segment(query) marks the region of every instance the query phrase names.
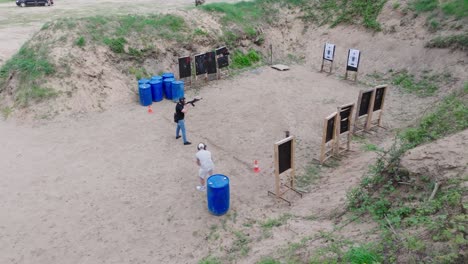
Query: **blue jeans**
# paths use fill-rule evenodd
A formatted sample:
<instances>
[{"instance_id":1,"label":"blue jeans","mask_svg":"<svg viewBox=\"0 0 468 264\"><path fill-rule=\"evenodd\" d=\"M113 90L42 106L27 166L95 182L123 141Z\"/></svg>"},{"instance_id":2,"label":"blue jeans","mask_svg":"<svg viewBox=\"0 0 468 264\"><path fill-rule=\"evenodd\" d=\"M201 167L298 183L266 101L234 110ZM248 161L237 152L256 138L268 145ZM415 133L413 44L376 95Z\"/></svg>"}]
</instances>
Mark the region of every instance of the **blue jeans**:
<instances>
[{"instance_id":1,"label":"blue jeans","mask_svg":"<svg viewBox=\"0 0 468 264\"><path fill-rule=\"evenodd\" d=\"M177 124L176 135L177 138L179 135L180 129L182 132L182 136L184 144L186 141L187 143L186 135L185 124L184 120L179 120Z\"/></svg>"}]
</instances>

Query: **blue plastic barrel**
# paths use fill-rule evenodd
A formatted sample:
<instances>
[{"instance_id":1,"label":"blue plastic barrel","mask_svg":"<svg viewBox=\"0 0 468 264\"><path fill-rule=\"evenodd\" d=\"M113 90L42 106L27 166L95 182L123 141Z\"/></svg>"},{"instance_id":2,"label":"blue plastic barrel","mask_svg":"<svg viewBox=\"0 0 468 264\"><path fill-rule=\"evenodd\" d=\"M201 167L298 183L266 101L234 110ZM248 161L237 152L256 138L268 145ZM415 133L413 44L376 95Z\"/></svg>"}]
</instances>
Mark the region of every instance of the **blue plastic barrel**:
<instances>
[{"instance_id":1,"label":"blue plastic barrel","mask_svg":"<svg viewBox=\"0 0 468 264\"><path fill-rule=\"evenodd\" d=\"M184 97L184 82L179 80L180 81L173 81L172 84L172 96L174 101L178 101L180 99L178 98Z\"/></svg>"},{"instance_id":2,"label":"blue plastic barrel","mask_svg":"<svg viewBox=\"0 0 468 264\"><path fill-rule=\"evenodd\" d=\"M139 80L138 79L138 83L139 85L144 84L148 84L150 80L145 78L143 78Z\"/></svg>"},{"instance_id":3,"label":"blue plastic barrel","mask_svg":"<svg viewBox=\"0 0 468 264\"><path fill-rule=\"evenodd\" d=\"M174 74L170 72L165 72L167 73L163 73L162 76L163 79L174 78Z\"/></svg>"},{"instance_id":4,"label":"blue plastic barrel","mask_svg":"<svg viewBox=\"0 0 468 264\"><path fill-rule=\"evenodd\" d=\"M152 76L151 79L152 80L161 80L162 82L163 78L161 76L155 75L156 76Z\"/></svg>"},{"instance_id":5,"label":"blue plastic barrel","mask_svg":"<svg viewBox=\"0 0 468 264\"><path fill-rule=\"evenodd\" d=\"M148 84L147 83L139 85L139 94L140 102L142 106L148 106L152 104L152 99L151 86Z\"/></svg>"},{"instance_id":6,"label":"blue plastic barrel","mask_svg":"<svg viewBox=\"0 0 468 264\"><path fill-rule=\"evenodd\" d=\"M163 80L163 86L164 94L166 98L167 99L172 100L173 95L172 94L172 82L175 80L172 78L167 78Z\"/></svg>"},{"instance_id":7,"label":"blue plastic barrel","mask_svg":"<svg viewBox=\"0 0 468 264\"><path fill-rule=\"evenodd\" d=\"M151 85L152 101L154 102L158 102L163 100L163 86L162 79L151 79L149 83Z\"/></svg>"},{"instance_id":8,"label":"blue plastic barrel","mask_svg":"<svg viewBox=\"0 0 468 264\"><path fill-rule=\"evenodd\" d=\"M229 209L230 198L229 179L227 176L220 174L216 174L209 177L207 181L207 190L208 210L213 214L219 216L225 214Z\"/></svg>"}]
</instances>

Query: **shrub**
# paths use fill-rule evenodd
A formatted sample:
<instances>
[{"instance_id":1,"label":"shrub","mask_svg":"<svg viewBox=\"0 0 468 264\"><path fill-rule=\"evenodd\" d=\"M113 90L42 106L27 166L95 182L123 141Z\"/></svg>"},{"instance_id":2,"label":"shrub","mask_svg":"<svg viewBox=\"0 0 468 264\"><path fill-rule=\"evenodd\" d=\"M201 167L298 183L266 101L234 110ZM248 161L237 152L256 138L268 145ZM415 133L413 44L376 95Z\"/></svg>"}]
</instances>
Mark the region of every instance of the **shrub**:
<instances>
[{"instance_id":1,"label":"shrub","mask_svg":"<svg viewBox=\"0 0 468 264\"><path fill-rule=\"evenodd\" d=\"M115 39L111 38L105 38L104 41L105 44L108 45L111 50L116 53L124 53L125 51L124 45L128 42L122 37L120 37Z\"/></svg>"}]
</instances>

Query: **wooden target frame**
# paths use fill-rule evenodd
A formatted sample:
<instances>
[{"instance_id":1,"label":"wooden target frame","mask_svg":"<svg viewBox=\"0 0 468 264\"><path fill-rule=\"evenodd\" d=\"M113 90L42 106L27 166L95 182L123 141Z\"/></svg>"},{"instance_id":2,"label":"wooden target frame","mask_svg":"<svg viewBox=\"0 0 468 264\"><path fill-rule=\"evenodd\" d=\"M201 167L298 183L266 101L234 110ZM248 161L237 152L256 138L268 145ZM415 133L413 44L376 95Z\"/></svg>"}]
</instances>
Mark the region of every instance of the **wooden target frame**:
<instances>
[{"instance_id":1,"label":"wooden target frame","mask_svg":"<svg viewBox=\"0 0 468 264\"><path fill-rule=\"evenodd\" d=\"M379 85L374 88L374 94L372 102L372 107L370 107L369 112L367 118L365 129L369 130L374 127L379 127L384 128L382 125L382 120L384 104L388 88L388 85ZM377 116L376 120L373 116Z\"/></svg>"},{"instance_id":2,"label":"wooden target frame","mask_svg":"<svg viewBox=\"0 0 468 264\"><path fill-rule=\"evenodd\" d=\"M217 76L218 80L221 79L221 75L227 72L227 75L231 74L230 73L230 61L229 57L230 54L226 46L218 47L215 51L216 56L216 60L218 71ZM222 69L226 68L226 71L222 70Z\"/></svg>"},{"instance_id":3,"label":"wooden target frame","mask_svg":"<svg viewBox=\"0 0 468 264\"><path fill-rule=\"evenodd\" d=\"M362 90L359 92L357 105L355 118L354 123L354 133L356 133L368 130L368 125L369 117L371 110L374 106L375 96L375 88L366 90Z\"/></svg>"},{"instance_id":4,"label":"wooden target frame","mask_svg":"<svg viewBox=\"0 0 468 264\"><path fill-rule=\"evenodd\" d=\"M353 132L353 117L355 107L355 103L350 103L338 107L337 110L338 115L336 119L335 130L336 130L335 149L335 154L340 154L344 152L350 150L350 145ZM344 137L345 138L344 142L340 139Z\"/></svg>"},{"instance_id":5,"label":"wooden target frame","mask_svg":"<svg viewBox=\"0 0 468 264\"><path fill-rule=\"evenodd\" d=\"M180 57L178 58L179 72L179 79L183 80L188 86L191 86L192 82L192 69L193 71L192 64L192 56L188 55L190 56ZM186 70L188 70L190 74L188 76L187 74ZM182 64L180 63L184 61L185 61L185 64Z\"/></svg>"},{"instance_id":6,"label":"wooden target frame","mask_svg":"<svg viewBox=\"0 0 468 264\"><path fill-rule=\"evenodd\" d=\"M290 190L302 197L302 193L294 188L295 182L295 164L294 160L295 154L295 147L296 141L294 136L291 136L279 141L274 144L275 180L275 192L268 191L268 195L272 195L279 199L284 201L291 205L291 202L284 198L283 195ZM281 174L289 174L289 184L285 184L281 183ZM280 187L284 187L283 189Z\"/></svg>"},{"instance_id":7,"label":"wooden target frame","mask_svg":"<svg viewBox=\"0 0 468 264\"><path fill-rule=\"evenodd\" d=\"M338 114L339 113L335 112L327 116L324 120L323 133L321 146L320 161L319 159L320 164L322 164L328 159L333 156L335 147L336 133L336 123L338 118Z\"/></svg>"},{"instance_id":8,"label":"wooden target frame","mask_svg":"<svg viewBox=\"0 0 468 264\"><path fill-rule=\"evenodd\" d=\"M329 43L325 43L323 52L322 61L320 72L322 72L325 65L325 62L328 61L330 62L329 71L328 73L332 73L334 57L336 53L336 45L334 44Z\"/></svg>"},{"instance_id":9,"label":"wooden target frame","mask_svg":"<svg viewBox=\"0 0 468 264\"><path fill-rule=\"evenodd\" d=\"M357 82L358 70L362 53L360 50L353 49L349 49L348 52L347 60L347 64L345 76L345 80L349 80L348 79L349 72L355 72L353 81ZM358 56L357 57L357 58L354 57Z\"/></svg>"}]
</instances>

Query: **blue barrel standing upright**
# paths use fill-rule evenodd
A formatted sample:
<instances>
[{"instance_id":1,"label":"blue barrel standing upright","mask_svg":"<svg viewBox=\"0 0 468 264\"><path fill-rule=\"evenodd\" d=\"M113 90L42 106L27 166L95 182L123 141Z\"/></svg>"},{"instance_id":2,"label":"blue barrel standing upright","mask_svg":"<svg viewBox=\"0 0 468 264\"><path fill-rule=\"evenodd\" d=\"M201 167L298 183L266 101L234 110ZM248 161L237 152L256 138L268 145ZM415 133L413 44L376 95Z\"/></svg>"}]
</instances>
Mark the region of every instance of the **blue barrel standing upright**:
<instances>
[{"instance_id":1,"label":"blue barrel standing upright","mask_svg":"<svg viewBox=\"0 0 468 264\"><path fill-rule=\"evenodd\" d=\"M153 102L158 102L163 100L163 85L161 76L158 80L158 78L152 78L149 83L151 85L152 99Z\"/></svg>"},{"instance_id":2,"label":"blue barrel standing upright","mask_svg":"<svg viewBox=\"0 0 468 264\"><path fill-rule=\"evenodd\" d=\"M163 73L162 76L163 80L169 78L174 78L174 74L170 72L165 72L167 73Z\"/></svg>"},{"instance_id":3,"label":"blue barrel standing upright","mask_svg":"<svg viewBox=\"0 0 468 264\"><path fill-rule=\"evenodd\" d=\"M207 181L207 191L208 209L213 215L220 216L224 214L229 210L230 198L229 178L227 176L220 174L216 174L209 177Z\"/></svg>"},{"instance_id":4,"label":"blue barrel standing upright","mask_svg":"<svg viewBox=\"0 0 468 264\"><path fill-rule=\"evenodd\" d=\"M166 97L166 99L172 100L173 97L172 92L172 82L175 80L172 78L167 78L163 80L163 83L164 93Z\"/></svg>"},{"instance_id":5,"label":"blue barrel standing upright","mask_svg":"<svg viewBox=\"0 0 468 264\"><path fill-rule=\"evenodd\" d=\"M172 96L174 101L178 101L180 97L181 98L184 97L184 82L179 80L180 81L176 81L176 80L172 82Z\"/></svg>"},{"instance_id":6,"label":"blue barrel standing upright","mask_svg":"<svg viewBox=\"0 0 468 264\"><path fill-rule=\"evenodd\" d=\"M144 84L139 85L139 96L140 102L142 106L148 106L152 104L152 96L151 87L148 83L144 83Z\"/></svg>"},{"instance_id":7,"label":"blue barrel standing upright","mask_svg":"<svg viewBox=\"0 0 468 264\"><path fill-rule=\"evenodd\" d=\"M139 85L143 84L147 84L151 81L149 79L143 78L139 80L138 79L138 83Z\"/></svg>"}]
</instances>

